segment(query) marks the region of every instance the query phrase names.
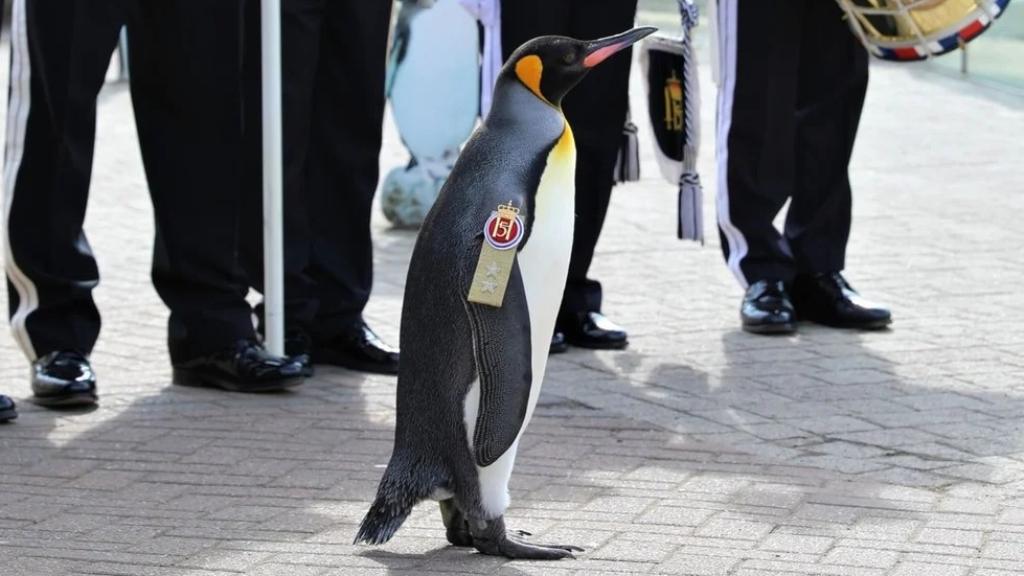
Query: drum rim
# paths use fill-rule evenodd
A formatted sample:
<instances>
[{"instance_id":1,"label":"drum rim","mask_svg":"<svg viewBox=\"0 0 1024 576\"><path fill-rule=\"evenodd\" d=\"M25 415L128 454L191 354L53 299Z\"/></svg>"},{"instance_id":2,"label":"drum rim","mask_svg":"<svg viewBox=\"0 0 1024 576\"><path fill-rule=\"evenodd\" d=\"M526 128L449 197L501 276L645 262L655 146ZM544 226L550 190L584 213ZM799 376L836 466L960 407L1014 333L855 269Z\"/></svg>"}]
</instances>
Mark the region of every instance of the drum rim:
<instances>
[{"instance_id":1,"label":"drum rim","mask_svg":"<svg viewBox=\"0 0 1024 576\"><path fill-rule=\"evenodd\" d=\"M863 27L860 17L865 14L887 14L898 13L899 9L869 8L854 5L850 0L838 0L850 20L849 25L873 55L886 60L904 61L925 59L947 53L959 47L962 42L951 43L952 38L961 38L961 33L977 21L982 26L971 38L964 40L963 45L982 35L1005 11L1011 0L994 0L976 6L968 15L941 29L922 37L912 37L908 39L895 39L869 35ZM906 54L895 54L894 51L914 50L916 55L911 57Z\"/></svg>"}]
</instances>

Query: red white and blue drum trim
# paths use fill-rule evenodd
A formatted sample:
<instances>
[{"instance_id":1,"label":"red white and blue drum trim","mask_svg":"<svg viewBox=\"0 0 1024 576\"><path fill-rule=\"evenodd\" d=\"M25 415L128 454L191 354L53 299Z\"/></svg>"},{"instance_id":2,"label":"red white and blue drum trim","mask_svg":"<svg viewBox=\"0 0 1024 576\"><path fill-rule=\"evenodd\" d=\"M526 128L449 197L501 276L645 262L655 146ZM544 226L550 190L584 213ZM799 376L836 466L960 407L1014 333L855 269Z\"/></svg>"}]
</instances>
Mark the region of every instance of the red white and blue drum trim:
<instances>
[{"instance_id":1,"label":"red white and blue drum trim","mask_svg":"<svg viewBox=\"0 0 1024 576\"><path fill-rule=\"evenodd\" d=\"M868 48L870 52L881 59L896 61L913 61L926 59L932 56L941 55L956 49L972 40L988 29L992 22L1002 14L1010 0L994 0L992 6L994 14L983 13L961 27L958 27L957 31L935 41L931 41L924 45L893 47L885 47L873 45Z\"/></svg>"}]
</instances>

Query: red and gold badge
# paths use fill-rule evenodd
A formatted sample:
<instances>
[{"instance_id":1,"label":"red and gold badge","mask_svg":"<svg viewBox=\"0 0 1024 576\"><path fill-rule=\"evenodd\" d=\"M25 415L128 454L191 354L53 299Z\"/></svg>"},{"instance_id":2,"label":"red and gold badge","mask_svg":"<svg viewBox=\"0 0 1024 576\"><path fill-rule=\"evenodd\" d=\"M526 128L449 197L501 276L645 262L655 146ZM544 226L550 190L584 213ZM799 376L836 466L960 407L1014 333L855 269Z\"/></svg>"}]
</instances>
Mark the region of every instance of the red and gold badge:
<instances>
[{"instance_id":1,"label":"red and gold badge","mask_svg":"<svg viewBox=\"0 0 1024 576\"><path fill-rule=\"evenodd\" d=\"M484 236L488 243L497 250L508 250L516 247L524 236L525 228L519 214L519 209L510 204L499 205L497 211L493 213L487 221L484 228Z\"/></svg>"},{"instance_id":2,"label":"red and gold badge","mask_svg":"<svg viewBox=\"0 0 1024 576\"><path fill-rule=\"evenodd\" d=\"M501 308L515 259L516 252L515 248L520 244L525 234L525 226L519 214L519 209L510 202L500 205L485 222L483 230L484 241L468 297L470 302Z\"/></svg>"}]
</instances>

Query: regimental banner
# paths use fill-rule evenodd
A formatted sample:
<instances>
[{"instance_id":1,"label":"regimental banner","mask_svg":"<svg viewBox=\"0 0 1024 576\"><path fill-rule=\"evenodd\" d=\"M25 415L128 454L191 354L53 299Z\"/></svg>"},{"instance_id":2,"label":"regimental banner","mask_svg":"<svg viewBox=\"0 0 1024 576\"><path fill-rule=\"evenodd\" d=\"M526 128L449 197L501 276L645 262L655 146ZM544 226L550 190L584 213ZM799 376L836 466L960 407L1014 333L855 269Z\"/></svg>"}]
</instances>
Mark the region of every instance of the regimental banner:
<instances>
[{"instance_id":1,"label":"regimental banner","mask_svg":"<svg viewBox=\"0 0 1024 576\"><path fill-rule=\"evenodd\" d=\"M704 242L703 207L703 191L697 169L700 135L700 105L696 58L692 44L692 31L698 20L696 8L691 0L679 0L684 33L682 37L655 35L646 38L642 44L640 60L648 96L649 119L655 139L655 149L659 167L664 178L678 187L678 219L677 234L678 238Z\"/></svg>"},{"instance_id":2,"label":"regimental banner","mask_svg":"<svg viewBox=\"0 0 1024 576\"><path fill-rule=\"evenodd\" d=\"M686 143L685 124L684 91L683 82L678 72L683 68L683 55L664 50L652 50L648 53L649 63L647 71L647 79L650 90L648 94L648 102L652 124L658 150L672 161L682 164L684 147Z\"/></svg>"}]
</instances>

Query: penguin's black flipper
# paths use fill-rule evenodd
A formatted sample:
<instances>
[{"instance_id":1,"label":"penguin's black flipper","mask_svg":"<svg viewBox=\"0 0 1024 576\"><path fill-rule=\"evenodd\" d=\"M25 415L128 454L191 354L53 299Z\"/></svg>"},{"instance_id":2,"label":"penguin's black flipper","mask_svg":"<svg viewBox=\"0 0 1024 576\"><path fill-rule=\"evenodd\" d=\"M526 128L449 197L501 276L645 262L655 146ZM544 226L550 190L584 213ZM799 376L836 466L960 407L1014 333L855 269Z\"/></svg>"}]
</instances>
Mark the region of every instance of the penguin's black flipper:
<instances>
[{"instance_id":1,"label":"penguin's black flipper","mask_svg":"<svg viewBox=\"0 0 1024 576\"><path fill-rule=\"evenodd\" d=\"M528 408L532 377L531 331L526 295L520 270L517 261L513 266L502 308L466 302L472 333L477 371L480 382L480 400L473 440L474 455L478 466L484 467L492 464L512 446L521 430Z\"/></svg>"}]
</instances>

